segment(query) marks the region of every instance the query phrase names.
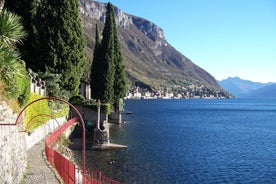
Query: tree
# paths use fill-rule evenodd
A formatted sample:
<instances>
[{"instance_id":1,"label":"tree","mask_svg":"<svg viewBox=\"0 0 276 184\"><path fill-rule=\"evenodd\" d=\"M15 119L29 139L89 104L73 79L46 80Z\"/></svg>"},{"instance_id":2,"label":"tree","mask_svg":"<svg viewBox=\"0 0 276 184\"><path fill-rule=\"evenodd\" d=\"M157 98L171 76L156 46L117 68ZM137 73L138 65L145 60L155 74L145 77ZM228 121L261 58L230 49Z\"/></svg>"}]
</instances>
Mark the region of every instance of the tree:
<instances>
[{"instance_id":1,"label":"tree","mask_svg":"<svg viewBox=\"0 0 276 184\"><path fill-rule=\"evenodd\" d=\"M62 79L61 87L69 91L71 95L77 94L81 76L83 75L85 60L85 43L79 11L79 4L78 0L45 0L40 2L37 12L37 23L40 25L36 25L37 29L38 46L40 50L40 61L44 66L43 71L48 71L52 73L62 74L61 81Z\"/></svg>"},{"instance_id":2,"label":"tree","mask_svg":"<svg viewBox=\"0 0 276 184\"><path fill-rule=\"evenodd\" d=\"M96 30L96 41L92 66L91 73L91 90L92 98L99 99L103 102L112 104L116 108L114 109L118 111L120 98L124 98L126 91L126 77L120 43L117 34L117 30L116 25L113 5L110 3L107 4L106 19L105 24L103 32L103 38L100 45L98 39L99 39L97 27Z\"/></svg>"},{"instance_id":3,"label":"tree","mask_svg":"<svg viewBox=\"0 0 276 184\"><path fill-rule=\"evenodd\" d=\"M115 70L114 65L114 57L115 53L114 42L114 20L113 22L114 16L114 10L112 5L110 2L107 4L106 19L105 24L103 32L103 38L101 42L101 54L99 58L101 61L100 68L101 76L102 76L100 80L102 85L97 89L95 90L98 90L102 92L102 94L100 94L99 98L102 102L107 103L113 104L114 88L113 90L114 82L114 74Z\"/></svg>"},{"instance_id":4,"label":"tree","mask_svg":"<svg viewBox=\"0 0 276 184\"><path fill-rule=\"evenodd\" d=\"M100 69L101 65L100 54L100 41L99 34L98 25L96 25L96 31L95 46L94 51L93 58L90 75L90 84L92 93L91 94L91 98L94 99L100 99L100 95L104 92L100 91L102 89L101 86L101 73Z\"/></svg>"},{"instance_id":5,"label":"tree","mask_svg":"<svg viewBox=\"0 0 276 184\"><path fill-rule=\"evenodd\" d=\"M113 29L114 35L114 39L115 55L114 62L115 66L114 81L114 107L115 111L121 110L120 109L120 98L121 100L124 96L125 97L127 90L127 82L125 68L123 58L121 51L121 46L117 34L118 36L117 32L115 19L113 19L114 23L114 31Z\"/></svg>"}]
</instances>

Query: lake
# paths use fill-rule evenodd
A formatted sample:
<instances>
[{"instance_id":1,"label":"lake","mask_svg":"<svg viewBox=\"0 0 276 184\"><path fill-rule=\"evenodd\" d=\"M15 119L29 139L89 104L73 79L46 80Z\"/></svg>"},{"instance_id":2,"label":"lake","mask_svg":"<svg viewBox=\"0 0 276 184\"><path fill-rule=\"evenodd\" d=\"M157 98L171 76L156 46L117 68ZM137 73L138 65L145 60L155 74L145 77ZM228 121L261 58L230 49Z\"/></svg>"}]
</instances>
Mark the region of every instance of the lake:
<instances>
[{"instance_id":1,"label":"lake","mask_svg":"<svg viewBox=\"0 0 276 184\"><path fill-rule=\"evenodd\" d=\"M88 151L87 156L87 168L100 169L104 175L124 183L156 183L160 184L187 183L276 183L276 99L264 99L258 100L250 99L192 100L177 99L173 100L125 100L125 112L132 112L123 114L123 119L124 123L119 125L111 125L110 130L111 142L129 146L126 150L100 151Z\"/></svg>"}]
</instances>

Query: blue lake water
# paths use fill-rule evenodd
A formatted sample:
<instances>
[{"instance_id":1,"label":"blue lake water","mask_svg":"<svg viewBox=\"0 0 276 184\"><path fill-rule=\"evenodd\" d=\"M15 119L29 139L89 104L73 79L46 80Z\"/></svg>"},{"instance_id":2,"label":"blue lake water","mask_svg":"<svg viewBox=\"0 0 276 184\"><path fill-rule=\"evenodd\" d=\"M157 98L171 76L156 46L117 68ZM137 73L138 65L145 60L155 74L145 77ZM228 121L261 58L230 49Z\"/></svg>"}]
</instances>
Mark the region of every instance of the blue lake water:
<instances>
[{"instance_id":1,"label":"blue lake water","mask_svg":"<svg viewBox=\"0 0 276 184\"><path fill-rule=\"evenodd\" d=\"M276 99L271 100L235 99L229 100L129 100L125 101L125 111L133 114L123 114L124 124L111 126L111 142L127 145L129 147L125 150L103 151L88 151L87 156L87 167L101 170L103 174L124 183L195 183L276 183Z\"/></svg>"}]
</instances>

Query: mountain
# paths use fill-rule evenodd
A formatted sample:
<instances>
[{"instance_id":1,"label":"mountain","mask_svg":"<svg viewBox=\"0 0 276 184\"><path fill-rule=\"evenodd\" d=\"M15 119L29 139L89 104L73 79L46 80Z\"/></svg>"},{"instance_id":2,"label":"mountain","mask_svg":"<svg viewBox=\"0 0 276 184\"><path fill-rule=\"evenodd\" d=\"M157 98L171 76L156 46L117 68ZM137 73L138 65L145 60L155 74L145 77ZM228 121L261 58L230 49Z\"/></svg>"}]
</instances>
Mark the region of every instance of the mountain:
<instances>
[{"instance_id":1,"label":"mountain","mask_svg":"<svg viewBox=\"0 0 276 184\"><path fill-rule=\"evenodd\" d=\"M269 99L272 98L276 98L276 84L272 84L267 86L266 86L258 89L246 94L241 96L243 98L265 98Z\"/></svg>"},{"instance_id":2,"label":"mountain","mask_svg":"<svg viewBox=\"0 0 276 184\"><path fill-rule=\"evenodd\" d=\"M267 86L271 85L273 83L266 83L254 82L249 80L245 80L238 77L230 77L228 78L218 82L222 88L223 88L233 94L234 96L239 97L244 97L248 94L254 91Z\"/></svg>"},{"instance_id":3,"label":"mountain","mask_svg":"<svg viewBox=\"0 0 276 184\"><path fill-rule=\"evenodd\" d=\"M192 85L203 86L214 91L224 91L219 85L213 76L195 64L189 59L172 47L166 40L162 29L153 23L143 18L128 14L123 12L118 8L114 7L119 37L121 42L122 52L124 57L127 75L132 84L151 89L158 89L162 86L162 88L180 86L182 89ZM102 32L105 20L106 4L90 0L80 0L81 11L85 34L88 43L87 52L90 61L92 61L95 39L95 27L97 23ZM85 76L89 76L88 71L87 71Z\"/></svg>"}]
</instances>

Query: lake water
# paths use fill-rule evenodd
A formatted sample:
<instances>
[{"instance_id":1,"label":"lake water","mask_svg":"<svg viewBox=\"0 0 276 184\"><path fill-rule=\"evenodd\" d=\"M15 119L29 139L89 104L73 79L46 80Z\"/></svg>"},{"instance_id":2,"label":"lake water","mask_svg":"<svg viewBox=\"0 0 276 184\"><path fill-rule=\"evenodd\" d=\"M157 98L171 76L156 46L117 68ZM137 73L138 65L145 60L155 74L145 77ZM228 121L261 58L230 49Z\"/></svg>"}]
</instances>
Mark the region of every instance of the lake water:
<instances>
[{"instance_id":1,"label":"lake water","mask_svg":"<svg viewBox=\"0 0 276 184\"><path fill-rule=\"evenodd\" d=\"M111 126L111 142L127 145L129 147L125 150L105 151L88 151L87 156L87 168L99 169L107 176L124 183L156 183L160 184L187 183L276 183L276 100L230 99L232 100L126 100L125 112L132 112L132 114L123 114L124 124Z\"/></svg>"}]
</instances>

